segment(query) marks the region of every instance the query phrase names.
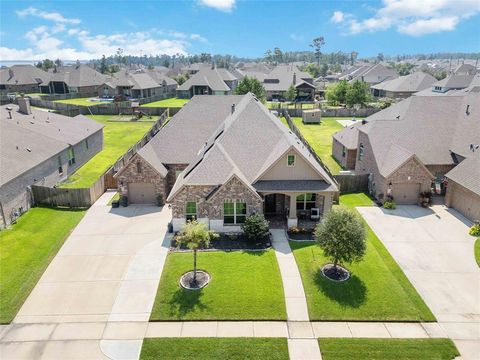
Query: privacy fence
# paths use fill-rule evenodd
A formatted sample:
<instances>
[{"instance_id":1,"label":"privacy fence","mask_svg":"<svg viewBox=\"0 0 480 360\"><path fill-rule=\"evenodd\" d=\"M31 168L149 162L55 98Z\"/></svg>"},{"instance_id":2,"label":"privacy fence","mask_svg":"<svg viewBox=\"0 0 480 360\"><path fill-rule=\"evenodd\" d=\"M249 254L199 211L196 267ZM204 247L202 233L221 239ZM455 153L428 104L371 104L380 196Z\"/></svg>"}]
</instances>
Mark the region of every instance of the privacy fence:
<instances>
[{"instance_id":1,"label":"privacy fence","mask_svg":"<svg viewBox=\"0 0 480 360\"><path fill-rule=\"evenodd\" d=\"M117 182L113 175L123 166L146 144L158 133L169 117L168 108L152 126L146 134L111 166L93 185L88 188L53 188L36 185L32 186L32 191L35 205L43 205L60 207L81 208L89 207L108 189L117 189Z\"/></svg>"}]
</instances>

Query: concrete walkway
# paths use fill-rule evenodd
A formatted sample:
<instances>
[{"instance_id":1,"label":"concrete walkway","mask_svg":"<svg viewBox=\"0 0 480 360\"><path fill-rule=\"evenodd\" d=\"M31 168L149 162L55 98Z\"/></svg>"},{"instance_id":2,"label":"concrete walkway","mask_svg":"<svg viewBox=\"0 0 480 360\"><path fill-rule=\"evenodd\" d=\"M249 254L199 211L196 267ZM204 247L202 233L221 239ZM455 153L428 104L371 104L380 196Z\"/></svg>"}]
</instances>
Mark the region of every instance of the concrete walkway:
<instances>
[{"instance_id":1,"label":"concrete walkway","mask_svg":"<svg viewBox=\"0 0 480 360\"><path fill-rule=\"evenodd\" d=\"M441 327L448 337L453 339L464 359L479 360L480 354L480 270L474 258L474 237L467 234L471 223L457 212L442 205L435 205L427 209L416 206L398 206L396 210L387 210L376 207L363 207L357 208L374 231L385 245L436 317Z\"/></svg>"}]
</instances>

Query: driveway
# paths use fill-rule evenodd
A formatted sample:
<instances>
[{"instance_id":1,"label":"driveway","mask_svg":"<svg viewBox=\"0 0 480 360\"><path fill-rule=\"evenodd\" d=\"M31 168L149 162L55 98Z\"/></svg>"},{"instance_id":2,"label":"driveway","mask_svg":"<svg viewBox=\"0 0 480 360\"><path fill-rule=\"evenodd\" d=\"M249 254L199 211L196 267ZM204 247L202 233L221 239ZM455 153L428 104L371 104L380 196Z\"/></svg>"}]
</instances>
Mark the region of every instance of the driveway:
<instances>
[{"instance_id":1,"label":"driveway","mask_svg":"<svg viewBox=\"0 0 480 360\"><path fill-rule=\"evenodd\" d=\"M11 325L2 332L0 358L57 359L81 358L86 359L102 359L107 354L120 358L136 358L148 321L155 297L160 276L168 250L169 238L166 227L171 217L170 209L144 205L113 208L107 204L113 193L106 193L91 207L55 257L22 307Z\"/></svg>"},{"instance_id":2,"label":"driveway","mask_svg":"<svg viewBox=\"0 0 480 360\"><path fill-rule=\"evenodd\" d=\"M398 263L436 317L447 336L453 339L465 359L480 359L480 298L480 270L474 258L474 238L467 233L471 223L459 213L442 205L435 205L427 209L412 205L397 206L397 210L387 210L377 207L358 207L359 211Z\"/></svg>"}]
</instances>

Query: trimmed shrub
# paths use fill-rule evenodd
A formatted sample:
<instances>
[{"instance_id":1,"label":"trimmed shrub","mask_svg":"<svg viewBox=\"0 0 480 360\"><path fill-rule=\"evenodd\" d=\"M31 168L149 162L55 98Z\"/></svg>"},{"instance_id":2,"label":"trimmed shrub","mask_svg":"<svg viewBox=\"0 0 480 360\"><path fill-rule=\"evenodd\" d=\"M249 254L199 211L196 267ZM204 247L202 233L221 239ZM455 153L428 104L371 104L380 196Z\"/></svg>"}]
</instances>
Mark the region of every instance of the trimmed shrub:
<instances>
[{"instance_id":1,"label":"trimmed shrub","mask_svg":"<svg viewBox=\"0 0 480 360\"><path fill-rule=\"evenodd\" d=\"M475 223L470 229L469 234L473 236L480 236L480 223Z\"/></svg>"},{"instance_id":2,"label":"trimmed shrub","mask_svg":"<svg viewBox=\"0 0 480 360\"><path fill-rule=\"evenodd\" d=\"M396 207L396 203L392 200L386 200L383 205L384 208L387 209L395 209Z\"/></svg>"},{"instance_id":3,"label":"trimmed shrub","mask_svg":"<svg viewBox=\"0 0 480 360\"><path fill-rule=\"evenodd\" d=\"M269 224L267 220L265 220L264 216L260 214L254 214L246 217L245 222L241 227L247 239L247 241L256 243L261 242L267 242L269 239Z\"/></svg>"}]
</instances>

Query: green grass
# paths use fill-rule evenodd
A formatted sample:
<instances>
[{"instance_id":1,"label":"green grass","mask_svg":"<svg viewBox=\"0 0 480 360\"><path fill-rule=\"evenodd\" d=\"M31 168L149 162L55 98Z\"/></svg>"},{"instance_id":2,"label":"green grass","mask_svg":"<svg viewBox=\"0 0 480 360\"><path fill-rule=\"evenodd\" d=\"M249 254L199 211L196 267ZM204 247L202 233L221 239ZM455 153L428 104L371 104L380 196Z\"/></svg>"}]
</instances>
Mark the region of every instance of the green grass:
<instances>
[{"instance_id":1,"label":"green grass","mask_svg":"<svg viewBox=\"0 0 480 360\"><path fill-rule=\"evenodd\" d=\"M191 99L168 98L170 99L166 99L154 102L141 105L141 107L182 107Z\"/></svg>"},{"instance_id":2,"label":"green grass","mask_svg":"<svg viewBox=\"0 0 480 360\"><path fill-rule=\"evenodd\" d=\"M476 261L480 268L480 237L475 241L474 248L474 252Z\"/></svg>"},{"instance_id":3,"label":"green grass","mask_svg":"<svg viewBox=\"0 0 480 360\"><path fill-rule=\"evenodd\" d=\"M71 231L78 223L84 215L85 211L73 211L39 207L30 209L27 213L20 217L17 222L9 228L0 232L0 323L10 323L16 314L52 259L56 254Z\"/></svg>"},{"instance_id":4,"label":"green grass","mask_svg":"<svg viewBox=\"0 0 480 360\"><path fill-rule=\"evenodd\" d=\"M293 251L300 271L307 299L309 314L311 320L411 321L435 321L434 316L381 242L367 224L367 250L365 258L360 262L345 266L351 271L352 276L348 281L341 283L334 282L327 279L322 275L320 270L323 265L330 262L315 242L290 242ZM340 206L367 206L372 203L368 196L361 194L349 194L340 196Z\"/></svg>"},{"instance_id":5,"label":"green grass","mask_svg":"<svg viewBox=\"0 0 480 360\"><path fill-rule=\"evenodd\" d=\"M104 172L110 168L120 156L121 156L143 136L153 125L153 121L128 122L126 121L114 121L120 119L118 116L106 115L87 116L96 121L105 125L103 132L104 140L103 149L67 179L67 181L60 186L67 188L87 188L94 184Z\"/></svg>"},{"instance_id":6,"label":"green grass","mask_svg":"<svg viewBox=\"0 0 480 360\"><path fill-rule=\"evenodd\" d=\"M193 269L193 256L192 252L180 253L170 253L167 257L150 320L281 320L286 320L286 313L284 295L281 278L275 255L273 250L258 252L222 252L218 251L198 253L198 268L207 271L212 278L210 283L200 291L190 291L180 288L179 281L182 274Z\"/></svg>"},{"instance_id":7,"label":"green grass","mask_svg":"<svg viewBox=\"0 0 480 360\"><path fill-rule=\"evenodd\" d=\"M296 109L294 108L303 109L313 109L316 105L311 103L309 104L302 104L301 108L299 103L297 106L295 103L283 102L284 103L280 102L267 101L266 104L269 109L278 109L279 107L283 109Z\"/></svg>"},{"instance_id":8,"label":"green grass","mask_svg":"<svg viewBox=\"0 0 480 360\"><path fill-rule=\"evenodd\" d=\"M427 360L450 360L459 355L458 351L453 343L450 339L370 339L322 338L319 342L323 360L412 360L416 359Z\"/></svg>"},{"instance_id":9,"label":"green grass","mask_svg":"<svg viewBox=\"0 0 480 360\"><path fill-rule=\"evenodd\" d=\"M289 360L286 338L152 338L144 340L139 360L173 359L178 360L221 360L225 359L234 360L262 360L266 359L273 360Z\"/></svg>"},{"instance_id":10,"label":"green grass","mask_svg":"<svg viewBox=\"0 0 480 360\"><path fill-rule=\"evenodd\" d=\"M120 199L120 194L118 191L110 200L107 205L110 205L108 206L112 205L112 202L117 201L121 200Z\"/></svg>"},{"instance_id":11,"label":"green grass","mask_svg":"<svg viewBox=\"0 0 480 360\"><path fill-rule=\"evenodd\" d=\"M80 106L94 106L102 104L106 104L110 102L100 101L90 101L90 98L72 98L74 99L57 100L53 101L55 102L73 105Z\"/></svg>"},{"instance_id":12,"label":"green grass","mask_svg":"<svg viewBox=\"0 0 480 360\"><path fill-rule=\"evenodd\" d=\"M326 117L322 119L320 124L308 124L306 125L302 123L302 119L298 117L293 117L292 120L304 137L320 158L322 161L334 175L339 173L342 169L332 155L332 135L336 132L343 129L343 126L337 121L341 118L330 118Z\"/></svg>"}]
</instances>

